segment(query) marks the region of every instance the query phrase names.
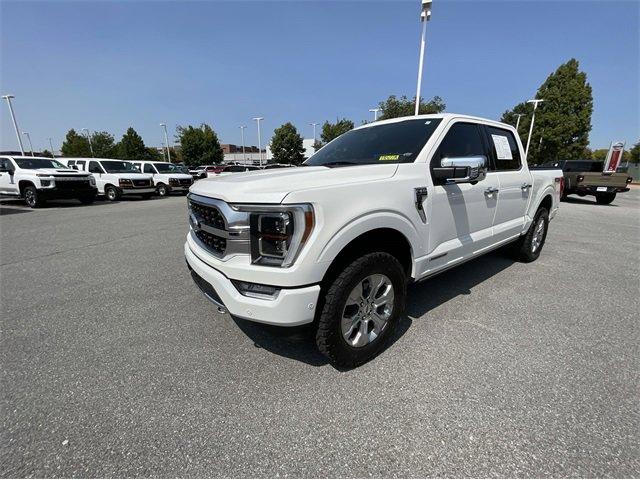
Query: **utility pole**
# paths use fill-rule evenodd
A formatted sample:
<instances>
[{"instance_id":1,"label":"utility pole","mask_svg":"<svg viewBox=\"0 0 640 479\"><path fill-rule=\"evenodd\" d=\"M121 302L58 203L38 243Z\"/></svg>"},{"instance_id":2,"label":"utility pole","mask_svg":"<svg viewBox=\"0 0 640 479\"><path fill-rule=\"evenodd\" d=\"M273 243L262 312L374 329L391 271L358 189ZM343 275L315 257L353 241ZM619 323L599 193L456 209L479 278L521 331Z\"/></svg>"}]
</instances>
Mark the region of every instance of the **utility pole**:
<instances>
[{"instance_id":1,"label":"utility pole","mask_svg":"<svg viewBox=\"0 0 640 479\"><path fill-rule=\"evenodd\" d=\"M373 112L374 114L374 121L377 121L378 112L382 109L379 108L372 108L374 109L369 109L369 112Z\"/></svg>"},{"instance_id":2,"label":"utility pole","mask_svg":"<svg viewBox=\"0 0 640 479\"><path fill-rule=\"evenodd\" d=\"M11 99L16 98L12 95L5 95L1 97L7 101L15 132L18 142L19 146L22 156L25 156L22 141L19 130L18 126L12 106Z\"/></svg>"},{"instance_id":3,"label":"utility pole","mask_svg":"<svg viewBox=\"0 0 640 479\"><path fill-rule=\"evenodd\" d=\"M160 126L163 128L165 141L167 154L169 164L170 162L171 164L171 158L169 145L168 138L167 130L166 125L165 123L161 123Z\"/></svg>"},{"instance_id":4,"label":"utility pole","mask_svg":"<svg viewBox=\"0 0 640 479\"><path fill-rule=\"evenodd\" d=\"M522 114L517 114L517 120L515 128L517 132L518 130L519 125L520 121L520 118L524 115Z\"/></svg>"},{"instance_id":5,"label":"utility pole","mask_svg":"<svg viewBox=\"0 0 640 479\"><path fill-rule=\"evenodd\" d=\"M87 128L83 128L80 130L86 132L86 137L88 141L90 149L91 156L92 158L94 157L94 153L93 150L90 136L89 131Z\"/></svg>"},{"instance_id":6,"label":"utility pole","mask_svg":"<svg viewBox=\"0 0 640 479\"><path fill-rule=\"evenodd\" d=\"M314 145L316 142L316 126L319 124L314 122L309 124L313 127L313 135Z\"/></svg>"},{"instance_id":7,"label":"utility pole","mask_svg":"<svg viewBox=\"0 0 640 479\"><path fill-rule=\"evenodd\" d=\"M259 163L262 168L262 160L263 158L261 146L261 121L264 120L264 117L256 117L252 119L257 122L258 137L259 157Z\"/></svg>"},{"instance_id":8,"label":"utility pole","mask_svg":"<svg viewBox=\"0 0 640 479\"><path fill-rule=\"evenodd\" d=\"M241 131L241 141L242 147L243 161L246 166L247 162L247 161L245 149L245 146L244 129L247 127L243 125L241 126L239 126L239 127Z\"/></svg>"},{"instance_id":9,"label":"utility pole","mask_svg":"<svg viewBox=\"0 0 640 479\"><path fill-rule=\"evenodd\" d=\"M32 157L36 155L34 155L34 150L32 144L29 133L27 132L23 132L23 136L24 134L27 138L30 146L31 154Z\"/></svg>"},{"instance_id":10,"label":"utility pole","mask_svg":"<svg viewBox=\"0 0 640 479\"><path fill-rule=\"evenodd\" d=\"M52 158L55 158L55 155L53 146L52 142L52 138L48 138L50 144L51 150Z\"/></svg>"},{"instance_id":11,"label":"utility pole","mask_svg":"<svg viewBox=\"0 0 640 479\"><path fill-rule=\"evenodd\" d=\"M537 108L539 104L540 103L544 101L543 99L531 99L533 100L528 100L527 103L532 103L533 105L533 109L532 118L531 122L527 141L527 145L525 151L525 160L528 160L528 154L531 138L535 120L535 113Z\"/></svg>"},{"instance_id":12,"label":"utility pole","mask_svg":"<svg viewBox=\"0 0 640 479\"><path fill-rule=\"evenodd\" d=\"M415 115L419 114L421 91L422 78L423 72L424 54L426 42L426 25L431 17L431 10L432 0L422 0L422 10L420 16L420 20L422 24L422 29L419 60L418 75L416 99L415 111Z\"/></svg>"}]
</instances>

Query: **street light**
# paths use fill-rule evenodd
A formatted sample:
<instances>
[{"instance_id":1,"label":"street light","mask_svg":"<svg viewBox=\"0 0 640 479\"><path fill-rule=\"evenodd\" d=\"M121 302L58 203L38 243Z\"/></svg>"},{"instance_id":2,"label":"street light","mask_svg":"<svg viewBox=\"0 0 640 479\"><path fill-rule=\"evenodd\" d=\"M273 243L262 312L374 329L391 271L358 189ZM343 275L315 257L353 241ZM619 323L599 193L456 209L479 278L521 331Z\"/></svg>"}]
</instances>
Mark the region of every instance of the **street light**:
<instances>
[{"instance_id":1,"label":"street light","mask_svg":"<svg viewBox=\"0 0 640 479\"><path fill-rule=\"evenodd\" d=\"M529 131L527 143L525 151L525 160L529 159L528 158L528 153L533 129L535 120L535 112L537 108L539 103L543 102L545 100L539 99L531 99L533 100L528 100L527 103L532 103L533 105L533 110L530 128Z\"/></svg>"},{"instance_id":2,"label":"street light","mask_svg":"<svg viewBox=\"0 0 640 479\"><path fill-rule=\"evenodd\" d=\"M517 115L517 120L515 128L517 132L518 130L519 125L520 121L520 118L524 115L522 114L517 114L516 117Z\"/></svg>"},{"instance_id":3,"label":"street light","mask_svg":"<svg viewBox=\"0 0 640 479\"><path fill-rule=\"evenodd\" d=\"M89 145L92 159L94 156L94 154L91 142L89 131L87 128L82 128L81 131L85 131L86 133L86 135Z\"/></svg>"},{"instance_id":4,"label":"street light","mask_svg":"<svg viewBox=\"0 0 640 479\"><path fill-rule=\"evenodd\" d=\"M29 133L25 131L23 131L23 136L24 134L27 138L30 146L31 154L32 157L35 156L32 144Z\"/></svg>"},{"instance_id":5,"label":"street light","mask_svg":"<svg viewBox=\"0 0 640 479\"><path fill-rule=\"evenodd\" d=\"M418 74L416 100L415 111L415 115L419 114L422 78L424 54L426 39L426 25L431 17L431 12L432 0L421 0L422 9L420 16L420 20L422 24L422 29L420 50Z\"/></svg>"},{"instance_id":6,"label":"street light","mask_svg":"<svg viewBox=\"0 0 640 479\"><path fill-rule=\"evenodd\" d=\"M242 151L244 164L246 165L246 157L245 146L244 129L246 129L246 126L242 125L243 126L239 126L239 127L241 131L241 137Z\"/></svg>"},{"instance_id":7,"label":"street light","mask_svg":"<svg viewBox=\"0 0 640 479\"><path fill-rule=\"evenodd\" d=\"M313 135L314 145L316 142L316 126L319 124L317 123L310 123L310 124L313 128Z\"/></svg>"},{"instance_id":8,"label":"street light","mask_svg":"<svg viewBox=\"0 0 640 479\"><path fill-rule=\"evenodd\" d=\"M171 159L169 146L168 137L167 131L166 124L162 123L160 123L160 126L163 128L165 141L166 147L167 152L168 162L171 163Z\"/></svg>"},{"instance_id":9,"label":"street light","mask_svg":"<svg viewBox=\"0 0 640 479\"><path fill-rule=\"evenodd\" d=\"M11 116L14 127L15 133L17 137L20 149L22 156L25 156L21 137L20 135L18 126L12 106L11 99L16 98L12 95L5 95L1 97L7 101Z\"/></svg>"},{"instance_id":10,"label":"street light","mask_svg":"<svg viewBox=\"0 0 640 479\"><path fill-rule=\"evenodd\" d=\"M369 112L373 112L374 114L374 121L377 121L378 112L382 110L379 108L372 108L374 109L369 109Z\"/></svg>"},{"instance_id":11,"label":"street light","mask_svg":"<svg viewBox=\"0 0 640 479\"><path fill-rule=\"evenodd\" d=\"M261 126L260 122L265 119L263 118L265 117L256 117L252 119L257 122L258 137L259 157L260 166L262 166L262 159L263 159L261 147Z\"/></svg>"},{"instance_id":12,"label":"street light","mask_svg":"<svg viewBox=\"0 0 640 479\"><path fill-rule=\"evenodd\" d=\"M51 150L52 158L55 158L54 150L52 142L52 138L48 138L50 144Z\"/></svg>"}]
</instances>

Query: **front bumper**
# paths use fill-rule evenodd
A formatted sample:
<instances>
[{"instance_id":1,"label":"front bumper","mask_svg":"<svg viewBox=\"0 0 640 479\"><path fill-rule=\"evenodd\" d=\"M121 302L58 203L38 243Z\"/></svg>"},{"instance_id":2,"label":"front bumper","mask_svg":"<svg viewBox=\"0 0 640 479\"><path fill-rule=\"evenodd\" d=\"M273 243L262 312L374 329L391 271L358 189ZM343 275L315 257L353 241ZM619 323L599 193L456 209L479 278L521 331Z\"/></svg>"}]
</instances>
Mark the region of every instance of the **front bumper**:
<instances>
[{"instance_id":1,"label":"front bumper","mask_svg":"<svg viewBox=\"0 0 640 479\"><path fill-rule=\"evenodd\" d=\"M76 199L80 197L84 197L95 196L97 193L97 187L79 188L69 188L61 189L55 186L53 187L38 188L38 195L44 199Z\"/></svg>"},{"instance_id":2,"label":"front bumper","mask_svg":"<svg viewBox=\"0 0 640 479\"><path fill-rule=\"evenodd\" d=\"M318 297L320 292L320 286L316 285L298 288L282 288L274 299L262 299L244 296L238 291L229 278L219 271L206 264L192 251L187 241L184 247L186 261L199 288L219 309L225 309L233 316L252 321L281 326L296 326L309 323L314 320Z\"/></svg>"},{"instance_id":3,"label":"front bumper","mask_svg":"<svg viewBox=\"0 0 640 479\"><path fill-rule=\"evenodd\" d=\"M138 195L151 193L155 193L156 190L155 187L120 187L120 190L123 195Z\"/></svg>"}]
</instances>

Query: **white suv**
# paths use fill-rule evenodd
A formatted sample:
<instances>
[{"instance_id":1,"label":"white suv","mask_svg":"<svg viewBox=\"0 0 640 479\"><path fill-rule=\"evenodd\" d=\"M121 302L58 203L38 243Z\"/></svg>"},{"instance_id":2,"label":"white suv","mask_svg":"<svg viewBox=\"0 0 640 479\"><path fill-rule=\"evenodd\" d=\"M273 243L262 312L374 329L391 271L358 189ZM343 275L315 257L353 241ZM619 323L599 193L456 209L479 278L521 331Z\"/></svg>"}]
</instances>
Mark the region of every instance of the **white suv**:
<instances>
[{"instance_id":1,"label":"white suv","mask_svg":"<svg viewBox=\"0 0 640 479\"><path fill-rule=\"evenodd\" d=\"M124 195L136 195L141 196L146 199L151 197L155 193L155 189L151 175L146 174L142 174L135 168L131 162L113 159L83 158L60 158L60 160L66 163L68 167L87 172L92 174L95 178L99 195L104 195L109 201L115 201L119 199Z\"/></svg>"},{"instance_id":2,"label":"white suv","mask_svg":"<svg viewBox=\"0 0 640 479\"><path fill-rule=\"evenodd\" d=\"M185 195L188 191L193 181L191 174L185 174L183 169L177 165L171 163L165 162L133 161L133 165L142 173L151 174L153 179L157 194L162 197L166 196L172 192L179 192Z\"/></svg>"}]
</instances>

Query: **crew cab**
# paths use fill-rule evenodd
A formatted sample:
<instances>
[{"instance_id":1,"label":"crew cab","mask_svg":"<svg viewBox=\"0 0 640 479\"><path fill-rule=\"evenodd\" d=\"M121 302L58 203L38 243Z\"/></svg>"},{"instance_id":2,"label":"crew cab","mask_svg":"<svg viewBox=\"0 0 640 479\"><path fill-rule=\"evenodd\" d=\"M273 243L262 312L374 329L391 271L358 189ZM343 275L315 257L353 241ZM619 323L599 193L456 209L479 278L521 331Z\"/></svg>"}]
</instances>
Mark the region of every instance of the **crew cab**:
<instances>
[{"instance_id":1,"label":"crew cab","mask_svg":"<svg viewBox=\"0 0 640 479\"><path fill-rule=\"evenodd\" d=\"M188 197L189 230L183 252L195 283L218 310L246 320L284 326L314 323L317 347L336 365L354 367L374 357L393 333L404 311L408 282L419 281L506 244L524 262L536 261L545 243L549 222L557 213L562 184L561 170L529 171L518 135L512 126L489 120L457 114L440 114L399 118L366 124L336 138L313 155L301 167L235 174L193 184Z\"/></svg>"},{"instance_id":2,"label":"crew cab","mask_svg":"<svg viewBox=\"0 0 640 479\"><path fill-rule=\"evenodd\" d=\"M189 174L185 174L180 166L166 162L132 161L133 165L139 172L151 174L157 194L162 197L169 195L172 192L179 192L185 194L188 192L189 188L193 182L193 177Z\"/></svg>"},{"instance_id":3,"label":"crew cab","mask_svg":"<svg viewBox=\"0 0 640 479\"><path fill-rule=\"evenodd\" d=\"M91 175L70 169L60 162L54 159L45 157L19 156L0 156L0 196L23 198L27 205L33 208L41 207L46 200L76 198L83 204L93 203L97 192L95 179Z\"/></svg>"},{"instance_id":4,"label":"crew cab","mask_svg":"<svg viewBox=\"0 0 640 479\"><path fill-rule=\"evenodd\" d=\"M597 204L608 205L615 199L617 193L626 192L630 189L628 185L632 182L632 177L626 173L620 172L604 172L604 162L600 161L582 160L561 160L563 161L547 162L534 169L557 168L563 169L564 181L563 199L570 194L576 194L582 197L589 195L595 196Z\"/></svg>"},{"instance_id":5,"label":"crew cab","mask_svg":"<svg viewBox=\"0 0 640 479\"><path fill-rule=\"evenodd\" d=\"M68 167L81 171L91 173L95 179L99 195L103 195L110 201L115 201L120 199L124 195L136 195L148 199L155 193L155 189L151 175L141 173L135 168L131 162L114 159L84 158L61 158L60 161L64 161Z\"/></svg>"}]
</instances>

